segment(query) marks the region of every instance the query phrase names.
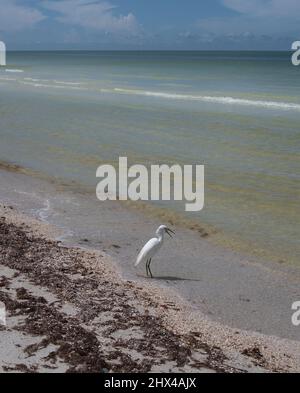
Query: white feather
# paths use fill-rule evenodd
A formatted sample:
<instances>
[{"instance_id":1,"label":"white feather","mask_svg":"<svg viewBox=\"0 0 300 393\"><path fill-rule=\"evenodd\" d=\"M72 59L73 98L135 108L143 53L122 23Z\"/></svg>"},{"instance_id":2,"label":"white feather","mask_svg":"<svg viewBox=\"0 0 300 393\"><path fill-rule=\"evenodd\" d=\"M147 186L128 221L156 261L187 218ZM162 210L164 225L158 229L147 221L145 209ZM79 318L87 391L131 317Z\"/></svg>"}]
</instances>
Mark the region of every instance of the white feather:
<instances>
[{"instance_id":1,"label":"white feather","mask_svg":"<svg viewBox=\"0 0 300 393\"><path fill-rule=\"evenodd\" d=\"M140 252L135 263L135 267L139 265L142 262L144 262L153 257L161 247L162 245L162 241L157 238L152 238L147 242Z\"/></svg>"}]
</instances>

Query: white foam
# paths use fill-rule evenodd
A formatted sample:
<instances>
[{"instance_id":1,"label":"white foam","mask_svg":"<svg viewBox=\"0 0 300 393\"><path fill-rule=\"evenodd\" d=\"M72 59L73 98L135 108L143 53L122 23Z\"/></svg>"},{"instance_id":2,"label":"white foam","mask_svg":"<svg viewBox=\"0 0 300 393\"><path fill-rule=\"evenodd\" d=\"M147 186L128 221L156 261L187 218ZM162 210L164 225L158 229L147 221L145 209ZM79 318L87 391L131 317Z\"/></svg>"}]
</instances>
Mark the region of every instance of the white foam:
<instances>
[{"instance_id":1,"label":"white foam","mask_svg":"<svg viewBox=\"0 0 300 393\"><path fill-rule=\"evenodd\" d=\"M76 86L72 86L49 84L41 83L37 83L29 81L25 81L19 81L21 84L30 86L38 88L47 88L60 89L79 90L85 90L87 89L82 87Z\"/></svg>"},{"instance_id":2,"label":"white foam","mask_svg":"<svg viewBox=\"0 0 300 393\"><path fill-rule=\"evenodd\" d=\"M31 78L27 77L29 78L25 78L23 79L27 81L38 82L49 82L49 80L45 79L39 79Z\"/></svg>"},{"instance_id":3,"label":"white foam","mask_svg":"<svg viewBox=\"0 0 300 393\"><path fill-rule=\"evenodd\" d=\"M103 93L117 93L135 95L150 97L155 97L170 100L195 101L228 105L235 105L282 110L289 110L300 111L300 104L288 102L256 100L247 99L230 97L231 96L215 96L197 95L173 93L128 89L121 88L107 89L104 88L99 90ZM89 88L81 86L82 84L78 82L70 82L54 80L52 81L44 79L25 78L22 80L18 80L19 83L39 88L53 88L60 89L83 90L90 90ZM23 70L11 69L7 69L6 72L23 72ZM6 79L0 78L0 80L7 80L15 81L15 79Z\"/></svg>"},{"instance_id":4,"label":"white foam","mask_svg":"<svg viewBox=\"0 0 300 393\"><path fill-rule=\"evenodd\" d=\"M0 80L7 81L16 81L16 79L14 78L4 77L0 77Z\"/></svg>"},{"instance_id":5,"label":"white foam","mask_svg":"<svg viewBox=\"0 0 300 393\"><path fill-rule=\"evenodd\" d=\"M300 111L300 104L282 102L270 101L254 100L235 98L231 97L191 95L171 93L158 92L138 90L131 90L127 89L115 88L114 91L126 94L140 95L145 96L152 97L156 97L174 100L183 100L196 101L216 103L230 105L236 105L251 106L267 108L273 109L290 110L295 110Z\"/></svg>"},{"instance_id":6,"label":"white foam","mask_svg":"<svg viewBox=\"0 0 300 393\"><path fill-rule=\"evenodd\" d=\"M7 69L4 71L12 73L23 73L24 71L25 70L17 69Z\"/></svg>"},{"instance_id":7,"label":"white foam","mask_svg":"<svg viewBox=\"0 0 300 393\"><path fill-rule=\"evenodd\" d=\"M56 84L60 84L68 86L77 86L82 84L78 82L68 82L55 80L54 81Z\"/></svg>"},{"instance_id":8,"label":"white foam","mask_svg":"<svg viewBox=\"0 0 300 393\"><path fill-rule=\"evenodd\" d=\"M39 217L41 221L46 222L50 212L50 206L51 208L50 201L47 199L44 203L44 207L38 210L38 217Z\"/></svg>"}]
</instances>

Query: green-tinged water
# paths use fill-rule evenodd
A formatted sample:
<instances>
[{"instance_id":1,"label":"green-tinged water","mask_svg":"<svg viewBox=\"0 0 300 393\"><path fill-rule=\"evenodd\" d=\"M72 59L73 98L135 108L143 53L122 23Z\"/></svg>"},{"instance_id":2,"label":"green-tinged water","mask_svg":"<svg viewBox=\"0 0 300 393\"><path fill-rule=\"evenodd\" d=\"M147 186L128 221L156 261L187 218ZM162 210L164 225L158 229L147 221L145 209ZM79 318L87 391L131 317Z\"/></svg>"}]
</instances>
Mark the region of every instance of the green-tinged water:
<instances>
[{"instance_id":1,"label":"green-tinged water","mask_svg":"<svg viewBox=\"0 0 300 393\"><path fill-rule=\"evenodd\" d=\"M119 156L127 156L130 163L156 164L160 163L205 164L205 207L203 211L185 216L186 220L192 220L216 229L215 239L227 244L278 260L299 263L300 201L299 175L300 163L299 149L300 145L300 67L293 67L288 53L222 52L61 52L27 53L8 54L9 67L0 69L0 161L13 162L49 175L80 183L94 190L97 182L95 177L96 167L105 162L117 162ZM182 205L164 203L160 206L175 212L183 213Z\"/></svg>"}]
</instances>

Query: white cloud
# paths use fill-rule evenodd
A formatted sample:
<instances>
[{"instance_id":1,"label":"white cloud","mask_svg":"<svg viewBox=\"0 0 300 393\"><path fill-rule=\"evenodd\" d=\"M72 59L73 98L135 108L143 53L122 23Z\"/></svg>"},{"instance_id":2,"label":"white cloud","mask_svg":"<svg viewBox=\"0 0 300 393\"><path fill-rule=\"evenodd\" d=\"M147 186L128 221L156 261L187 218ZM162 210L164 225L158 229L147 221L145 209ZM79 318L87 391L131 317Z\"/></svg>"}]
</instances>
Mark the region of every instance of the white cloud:
<instances>
[{"instance_id":1,"label":"white cloud","mask_svg":"<svg viewBox=\"0 0 300 393\"><path fill-rule=\"evenodd\" d=\"M128 32L136 30L138 25L135 17L131 12L127 15L116 15L115 12L116 7L108 2L104 1L80 0L65 0L59 1L47 0L42 2L42 6L47 9L58 13L55 19L60 22L67 24L97 31L103 31L109 33Z\"/></svg>"},{"instance_id":2,"label":"white cloud","mask_svg":"<svg viewBox=\"0 0 300 393\"><path fill-rule=\"evenodd\" d=\"M263 1L259 0L223 0L223 3L226 7L231 9L237 12L245 14L255 14L261 8Z\"/></svg>"},{"instance_id":3,"label":"white cloud","mask_svg":"<svg viewBox=\"0 0 300 393\"><path fill-rule=\"evenodd\" d=\"M247 16L266 17L276 17L274 18L286 17L293 18L294 14L300 11L300 4L299 0L235 0L223 0L223 3L226 7L243 14L247 14Z\"/></svg>"},{"instance_id":4,"label":"white cloud","mask_svg":"<svg viewBox=\"0 0 300 393\"><path fill-rule=\"evenodd\" d=\"M45 16L39 11L33 8L17 4L15 0L1 0L0 7L0 32L14 32L19 31L30 28L37 24L39 22L45 19Z\"/></svg>"},{"instance_id":5,"label":"white cloud","mask_svg":"<svg viewBox=\"0 0 300 393\"><path fill-rule=\"evenodd\" d=\"M223 5L236 13L230 16L206 18L198 20L197 25L200 32L204 32L213 34L217 37L225 37L243 40L248 39L247 36L252 38L260 38L265 35L271 36L275 39L280 37L295 36L299 35L300 17L300 0L221 0Z\"/></svg>"}]
</instances>

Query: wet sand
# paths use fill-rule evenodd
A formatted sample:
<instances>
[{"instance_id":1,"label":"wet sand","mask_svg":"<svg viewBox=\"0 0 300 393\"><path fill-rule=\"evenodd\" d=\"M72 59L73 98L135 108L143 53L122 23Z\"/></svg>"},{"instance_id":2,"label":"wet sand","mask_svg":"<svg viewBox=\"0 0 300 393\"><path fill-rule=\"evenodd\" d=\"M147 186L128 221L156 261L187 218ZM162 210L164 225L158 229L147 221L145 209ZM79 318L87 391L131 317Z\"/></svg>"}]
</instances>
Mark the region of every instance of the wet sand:
<instances>
[{"instance_id":1,"label":"wet sand","mask_svg":"<svg viewBox=\"0 0 300 393\"><path fill-rule=\"evenodd\" d=\"M7 327L1 326L0 371L5 372L175 372L242 372L299 371L300 344L231 329L212 322L194 310L168 290L158 290L150 285L141 285L122 278L114 261L106 253L67 247L53 239L60 235L57 229L21 214L11 207L0 206L0 299L7 307Z\"/></svg>"}]
</instances>

